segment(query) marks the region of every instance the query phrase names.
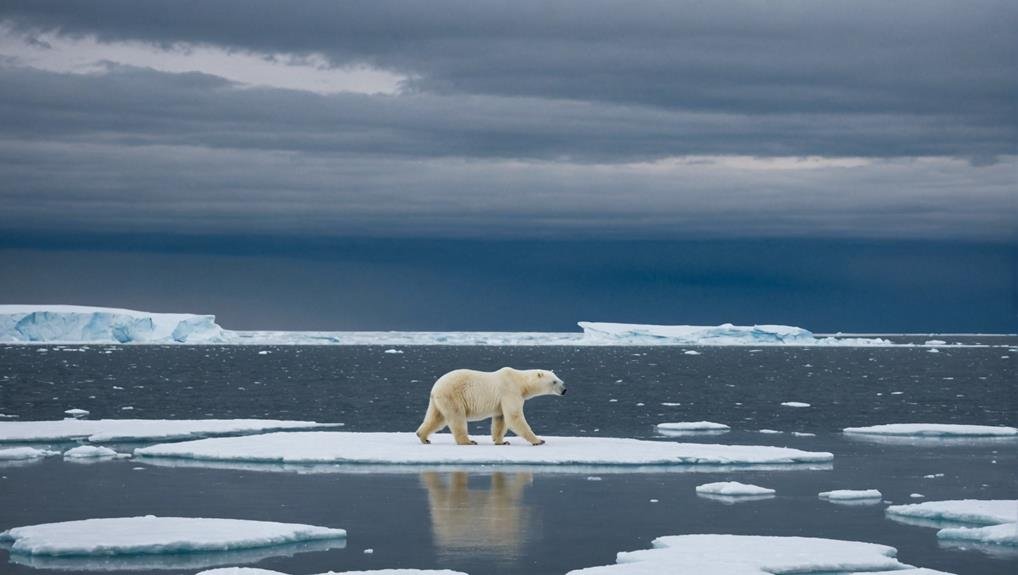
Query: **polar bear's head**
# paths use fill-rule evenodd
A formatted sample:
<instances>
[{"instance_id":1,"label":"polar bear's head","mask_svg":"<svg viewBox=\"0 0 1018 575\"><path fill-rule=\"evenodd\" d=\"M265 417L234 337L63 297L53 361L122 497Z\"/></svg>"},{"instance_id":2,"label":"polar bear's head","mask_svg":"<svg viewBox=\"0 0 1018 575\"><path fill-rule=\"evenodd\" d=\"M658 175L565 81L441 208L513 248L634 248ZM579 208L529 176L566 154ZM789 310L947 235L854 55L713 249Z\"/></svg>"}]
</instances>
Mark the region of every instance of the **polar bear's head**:
<instances>
[{"instance_id":1,"label":"polar bear's head","mask_svg":"<svg viewBox=\"0 0 1018 575\"><path fill-rule=\"evenodd\" d=\"M532 383L530 397L541 395L565 395L567 390L565 384L554 372L547 370L528 370L528 374Z\"/></svg>"}]
</instances>

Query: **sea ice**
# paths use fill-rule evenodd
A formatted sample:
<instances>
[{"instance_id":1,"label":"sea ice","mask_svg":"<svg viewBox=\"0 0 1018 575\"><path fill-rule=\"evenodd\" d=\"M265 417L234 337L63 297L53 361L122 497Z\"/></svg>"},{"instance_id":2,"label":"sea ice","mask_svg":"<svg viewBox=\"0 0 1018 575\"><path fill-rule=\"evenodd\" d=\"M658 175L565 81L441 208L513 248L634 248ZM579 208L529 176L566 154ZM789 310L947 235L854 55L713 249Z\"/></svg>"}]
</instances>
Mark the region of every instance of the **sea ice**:
<instances>
[{"instance_id":1,"label":"sea ice","mask_svg":"<svg viewBox=\"0 0 1018 575\"><path fill-rule=\"evenodd\" d=\"M50 456L59 455L60 451L43 450L30 447L18 447L12 448L0 449L0 461L7 461L37 459Z\"/></svg>"},{"instance_id":2,"label":"sea ice","mask_svg":"<svg viewBox=\"0 0 1018 575\"><path fill-rule=\"evenodd\" d=\"M772 575L778 573L836 572L840 573L892 571L897 575L946 574L937 571L916 569L895 559L896 548L877 544L816 538L703 534L659 537L652 542L653 549L618 553L616 564L575 570L566 575L655 575L665 573L686 573L700 575Z\"/></svg>"},{"instance_id":3,"label":"sea ice","mask_svg":"<svg viewBox=\"0 0 1018 575\"><path fill-rule=\"evenodd\" d=\"M0 533L0 542L10 543L11 553L49 556L124 555L227 551L317 540L346 538L346 530L307 525L230 519L190 518L145 516L139 517L90 519L13 528Z\"/></svg>"},{"instance_id":4,"label":"sea ice","mask_svg":"<svg viewBox=\"0 0 1018 575\"><path fill-rule=\"evenodd\" d=\"M686 355L693 355L691 356L701 355L701 352L694 350L687 350L683 352Z\"/></svg>"},{"instance_id":5,"label":"sea ice","mask_svg":"<svg viewBox=\"0 0 1018 575\"><path fill-rule=\"evenodd\" d=\"M87 446L83 445L68 450L63 453L64 459L85 459L106 458L129 457L129 454L119 454L114 450L106 447L98 446Z\"/></svg>"},{"instance_id":6,"label":"sea ice","mask_svg":"<svg viewBox=\"0 0 1018 575\"><path fill-rule=\"evenodd\" d=\"M0 422L0 442L42 442L86 439L91 442L160 441L197 438L206 436L256 433L283 430L304 430L320 427L332 427L340 424L326 424L304 421L242 419L226 420L157 420L125 419L95 420L65 419L54 421L30 421Z\"/></svg>"},{"instance_id":7,"label":"sea ice","mask_svg":"<svg viewBox=\"0 0 1018 575\"><path fill-rule=\"evenodd\" d=\"M935 437L984 437L997 436L1001 437L1018 436L1018 429L1013 427L999 426L944 424L910 423L902 423L900 424L888 424L863 427L852 427L846 428L842 431L847 434Z\"/></svg>"},{"instance_id":8,"label":"sea ice","mask_svg":"<svg viewBox=\"0 0 1018 575\"><path fill-rule=\"evenodd\" d=\"M73 408L73 409L64 410L64 414L69 415L73 417L83 417L89 415L90 413L89 411L82 409Z\"/></svg>"},{"instance_id":9,"label":"sea ice","mask_svg":"<svg viewBox=\"0 0 1018 575\"><path fill-rule=\"evenodd\" d=\"M788 402L782 402L781 404L782 406L798 408L804 408L811 407L811 404L802 402L790 401Z\"/></svg>"},{"instance_id":10,"label":"sea ice","mask_svg":"<svg viewBox=\"0 0 1018 575\"><path fill-rule=\"evenodd\" d=\"M736 466L829 463L834 456L826 452L809 452L788 448L761 446L721 445L642 440L623 438L545 436L546 444L535 447L517 439L507 446L484 444L473 446L455 446L450 434L437 434L430 445L422 445L413 433L298 432L211 439L155 445L134 450L135 456L163 458L186 458L198 460L294 464L316 464L320 463L426 465L639 466L699 465Z\"/></svg>"},{"instance_id":11,"label":"sea ice","mask_svg":"<svg viewBox=\"0 0 1018 575\"><path fill-rule=\"evenodd\" d=\"M916 504L891 506L886 509L887 516L892 519L938 527L937 538L946 541L960 541L991 545L1018 546L1018 500L947 500L943 501L930 501ZM968 524L973 526L944 526L945 524Z\"/></svg>"},{"instance_id":12,"label":"sea ice","mask_svg":"<svg viewBox=\"0 0 1018 575\"><path fill-rule=\"evenodd\" d=\"M831 501L862 500L882 499L882 495L880 491L875 489L868 489L864 490L836 490L818 493L819 498Z\"/></svg>"},{"instance_id":13,"label":"sea ice","mask_svg":"<svg viewBox=\"0 0 1018 575\"><path fill-rule=\"evenodd\" d=\"M756 345L764 344L779 345L843 345L854 346L891 344L888 340L876 338L839 338L829 337L819 338L803 328L779 325L738 326L728 323L717 326L668 325L655 325L589 322L582 321L577 324L583 329L585 340L602 341L616 344L673 345Z\"/></svg>"},{"instance_id":14,"label":"sea ice","mask_svg":"<svg viewBox=\"0 0 1018 575\"><path fill-rule=\"evenodd\" d=\"M377 570L357 571L349 571L337 572L331 571L319 575L467 575L466 573L449 570L394 569L381 569ZM232 567L230 568L219 568L200 572L196 575L288 575L281 572L255 568Z\"/></svg>"},{"instance_id":15,"label":"sea ice","mask_svg":"<svg viewBox=\"0 0 1018 575\"><path fill-rule=\"evenodd\" d=\"M770 495L775 493L774 489L732 481L726 482L718 482L699 485L695 489L698 494L708 494L730 496L749 496Z\"/></svg>"},{"instance_id":16,"label":"sea ice","mask_svg":"<svg viewBox=\"0 0 1018 575\"><path fill-rule=\"evenodd\" d=\"M670 422L660 423L656 425L657 430L670 431L727 431L731 429L728 425L706 421L699 421L695 422Z\"/></svg>"}]
</instances>

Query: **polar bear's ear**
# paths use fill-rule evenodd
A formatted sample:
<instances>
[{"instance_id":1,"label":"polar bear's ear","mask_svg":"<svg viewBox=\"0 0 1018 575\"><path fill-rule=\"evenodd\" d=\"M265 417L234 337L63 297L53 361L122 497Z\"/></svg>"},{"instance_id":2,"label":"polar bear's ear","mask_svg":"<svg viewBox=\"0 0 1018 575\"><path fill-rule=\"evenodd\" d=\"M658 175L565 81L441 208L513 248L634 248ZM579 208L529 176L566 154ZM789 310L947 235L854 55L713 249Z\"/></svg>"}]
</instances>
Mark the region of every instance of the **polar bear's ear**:
<instances>
[{"instance_id":1,"label":"polar bear's ear","mask_svg":"<svg viewBox=\"0 0 1018 575\"><path fill-rule=\"evenodd\" d=\"M538 377L541 378L545 377L544 376L543 370L538 372Z\"/></svg>"}]
</instances>

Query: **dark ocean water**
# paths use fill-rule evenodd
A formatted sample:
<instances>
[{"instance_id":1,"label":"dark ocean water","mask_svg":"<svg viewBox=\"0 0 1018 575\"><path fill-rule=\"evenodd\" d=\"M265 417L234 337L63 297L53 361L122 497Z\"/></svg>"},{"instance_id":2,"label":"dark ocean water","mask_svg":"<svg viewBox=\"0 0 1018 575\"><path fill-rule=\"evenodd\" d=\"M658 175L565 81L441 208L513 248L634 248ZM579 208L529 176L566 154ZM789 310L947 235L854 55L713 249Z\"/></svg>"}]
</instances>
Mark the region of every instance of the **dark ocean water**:
<instances>
[{"instance_id":1,"label":"dark ocean water","mask_svg":"<svg viewBox=\"0 0 1018 575\"><path fill-rule=\"evenodd\" d=\"M10 562L6 551L0 551L0 573L64 573L99 568L132 572L193 573L203 566L240 563L297 574L390 567L447 568L473 573L559 573L585 566L613 563L616 551L646 548L656 536L689 533L723 533L830 537L893 545L904 562L962 575L1018 572L1018 552L1007 548L963 549L939 546L934 529L897 523L884 517L884 505L844 506L818 500L817 492L842 488L877 488L893 503L916 502L908 494L921 492L927 499L1018 498L1018 441L879 442L841 436L843 427L898 422L1018 425L1018 354L1005 347L952 347L933 354L922 348L701 347L697 356L672 347L405 347L402 354L386 354L383 347L0 346L0 412L25 420L62 418L65 408L84 408L95 418L275 418L343 422L347 431L412 431L419 424L433 379L454 368L496 369L503 366L551 368L570 385L567 397L540 397L527 403L527 417L538 434L608 436L785 446L836 453L833 470L618 473L566 473L515 469L444 472L421 471L304 473L162 465L121 460L79 465L54 458L29 464L0 466L0 529L52 521L145 514L220 517L306 523L348 529L349 538L341 549L301 546L243 555L170 557L139 564L74 560L29 566ZM695 496L696 484L733 479L777 489L776 498L730 505ZM706 420L728 423L734 430L724 435L667 439L654 432L656 422ZM960 341L1015 345L1018 340L974 336ZM808 402L813 407L798 409L779 406L784 401ZM484 439L488 426L475 424L470 431ZM760 428L787 432L761 435Z\"/></svg>"}]
</instances>

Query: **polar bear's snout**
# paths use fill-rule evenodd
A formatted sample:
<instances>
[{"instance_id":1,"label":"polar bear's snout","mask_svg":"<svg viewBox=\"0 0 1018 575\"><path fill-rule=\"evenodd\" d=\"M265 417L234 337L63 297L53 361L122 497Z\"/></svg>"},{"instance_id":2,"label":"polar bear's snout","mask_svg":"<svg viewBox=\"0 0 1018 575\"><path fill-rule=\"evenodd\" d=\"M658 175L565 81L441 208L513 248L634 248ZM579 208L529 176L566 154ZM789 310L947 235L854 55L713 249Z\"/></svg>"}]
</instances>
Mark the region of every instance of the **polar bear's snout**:
<instances>
[{"instance_id":1,"label":"polar bear's snout","mask_svg":"<svg viewBox=\"0 0 1018 575\"><path fill-rule=\"evenodd\" d=\"M567 390L566 386L562 380L557 379L554 384L554 388L559 395L563 396L566 394Z\"/></svg>"}]
</instances>

